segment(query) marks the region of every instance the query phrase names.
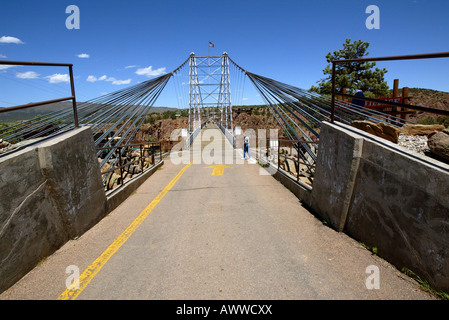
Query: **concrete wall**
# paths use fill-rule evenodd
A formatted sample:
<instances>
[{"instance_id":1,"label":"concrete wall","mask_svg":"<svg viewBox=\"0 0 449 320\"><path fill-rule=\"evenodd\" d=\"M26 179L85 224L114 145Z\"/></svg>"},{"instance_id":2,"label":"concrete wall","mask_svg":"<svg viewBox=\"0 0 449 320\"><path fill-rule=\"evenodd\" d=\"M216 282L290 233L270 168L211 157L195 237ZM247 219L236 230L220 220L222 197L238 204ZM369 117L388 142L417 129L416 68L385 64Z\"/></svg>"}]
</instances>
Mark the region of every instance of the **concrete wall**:
<instances>
[{"instance_id":1,"label":"concrete wall","mask_svg":"<svg viewBox=\"0 0 449 320\"><path fill-rule=\"evenodd\" d=\"M376 247L379 255L393 264L399 269L406 267L414 272L438 289L449 291L449 166L424 156L410 152L392 143L346 125L323 123L320 135L320 142L315 179L313 184L311 205L314 211L338 231L342 231L371 247Z\"/></svg>"},{"instance_id":2,"label":"concrete wall","mask_svg":"<svg viewBox=\"0 0 449 320\"><path fill-rule=\"evenodd\" d=\"M61 135L48 141L32 146L0 159L0 292L5 290L29 271L42 259L55 251L70 239L78 237L101 219L107 213L107 202L102 182L91 131L87 126Z\"/></svg>"}]
</instances>

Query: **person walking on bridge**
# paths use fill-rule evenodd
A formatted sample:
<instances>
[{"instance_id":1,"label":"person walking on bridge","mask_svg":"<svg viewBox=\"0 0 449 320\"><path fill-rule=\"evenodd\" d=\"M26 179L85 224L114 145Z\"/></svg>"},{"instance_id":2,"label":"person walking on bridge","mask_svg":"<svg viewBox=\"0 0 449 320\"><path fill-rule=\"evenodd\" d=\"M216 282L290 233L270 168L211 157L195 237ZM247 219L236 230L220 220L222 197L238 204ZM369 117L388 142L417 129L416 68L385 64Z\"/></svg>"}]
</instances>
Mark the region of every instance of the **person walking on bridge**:
<instances>
[{"instance_id":1,"label":"person walking on bridge","mask_svg":"<svg viewBox=\"0 0 449 320\"><path fill-rule=\"evenodd\" d=\"M243 144L244 143L243 154L243 158L244 160L247 152L248 155L248 161L251 157L250 152L250 146L249 137L245 135L244 134Z\"/></svg>"}]
</instances>

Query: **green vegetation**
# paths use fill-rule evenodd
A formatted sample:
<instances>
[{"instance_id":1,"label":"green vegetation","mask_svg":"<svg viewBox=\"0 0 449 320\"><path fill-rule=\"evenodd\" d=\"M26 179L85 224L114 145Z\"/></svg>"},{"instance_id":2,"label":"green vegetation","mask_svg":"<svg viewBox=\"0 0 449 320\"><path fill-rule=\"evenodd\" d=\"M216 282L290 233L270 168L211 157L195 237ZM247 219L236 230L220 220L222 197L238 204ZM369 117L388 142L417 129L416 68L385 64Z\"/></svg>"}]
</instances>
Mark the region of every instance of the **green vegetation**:
<instances>
[{"instance_id":1,"label":"green vegetation","mask_svg":"<svg viewBox=\"0 0 449 320\"><path fill-rule=\"evenodd\" d=\"M377 255L378 253L377 247L370 247L367 245L361 242L359 242L360 245L369 251L374 255Z\"/></svg>"},{"instance_id":2,"label":"green vegetation","mask_svg":"<svg viewBox=\"0 0 449 320\"><path fill-rule=\"evenodd\" d=\"M409 269L404 267L401 271L406 275L410 277L416 281L420 284L421 289L425 291L435 295L439 298L443 300L449 300L449 294L446 294L448 293L442 291L438 291L432 288L428 282L423 280L417 275L412 271Z\"/></svg>"},{"instance_id":3,"label":"green vegetation","mask_svg":"<svg viewBox=\"0 0 449 320\"><path fill-rule=\"evenodd\" d=\"M155 112L153 112L148 115L147 116L144 121L145 124L154 124L156 121L166 119L170 119L174 120L179 117L188 117L188 110L186 109L182 109L180 110L171 110L165 111L161 113Z\"/></svg>"},{"instance_id":4,"label":"green vegetation","mask_svg":"<svg viewBox=\"0 0 449 320\"><path fill-rule=\"evenodd\" d=\"M355 63L336 64L336 90L342 92L343 87L348 89L347 94L354 94L358 90L364 91L366 97L384 96L388 93L388 87L387 83L384 79L384 75L388 72L385 68L381 69L377 68L373 69L376 64L375 62L353 62ZM369 42L365 42L361 40L357 40L352 43L350 39L346 39L342 49L333 52L329 52L326 56L326 61L329 63L323 71L325 78L318 81L318 86L313 86L308 90L322 94L329 95L332 91L332 61L334 60L363 58L369 54L367 50L369 46Z\"/></svg>"},{"instance_id":5,"label":"green vegetation","mask_svg":"<svg viewBox=\"0 0 449 320\"><path fill-rule=\"evenodd\" d=\"M431 117L430 116L426 118L418 121L418 124L429 125L437 125L435 124L443 125L447 128L449 128L449 116L438 116L437 118Z\"/></svg>"}]
</instances>

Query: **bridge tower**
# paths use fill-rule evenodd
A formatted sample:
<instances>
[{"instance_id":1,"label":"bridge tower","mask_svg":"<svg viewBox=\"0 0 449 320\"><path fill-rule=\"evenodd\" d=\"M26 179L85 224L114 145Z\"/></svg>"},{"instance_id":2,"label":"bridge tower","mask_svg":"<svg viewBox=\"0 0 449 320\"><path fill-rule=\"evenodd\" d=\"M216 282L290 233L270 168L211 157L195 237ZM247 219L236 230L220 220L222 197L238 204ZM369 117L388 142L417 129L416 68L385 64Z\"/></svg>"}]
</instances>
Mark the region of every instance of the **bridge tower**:
<instances>
[{"instance_id":1,"label":"bridge tower","mask_svg":"<svg viewBox=\"0 0 449 320\"><path fill-rule=\"evenodd\" d=\"M203 122L210 120L218 121L224 127L232 132L233 128L231 96L229 68L229 58L225 51L221 56L197 56L192 52L190 56L189 67L189 132L191 133L200 127ZM202 121L201 118L202 113L206 119Z\"/></svg>"},{"instance_id":2,"label":"bridge tower","mask_svg":"<svg viewBox=\"0 0 449 320\"><path fill-rule=\"evenodd\" d=\"M201 115L200 110L202 103L200 88L197 69L197 59L194 53L191 53L190 57L189 66L189 132L191 133L201 126Z\"/></svg>"}]
</instances>

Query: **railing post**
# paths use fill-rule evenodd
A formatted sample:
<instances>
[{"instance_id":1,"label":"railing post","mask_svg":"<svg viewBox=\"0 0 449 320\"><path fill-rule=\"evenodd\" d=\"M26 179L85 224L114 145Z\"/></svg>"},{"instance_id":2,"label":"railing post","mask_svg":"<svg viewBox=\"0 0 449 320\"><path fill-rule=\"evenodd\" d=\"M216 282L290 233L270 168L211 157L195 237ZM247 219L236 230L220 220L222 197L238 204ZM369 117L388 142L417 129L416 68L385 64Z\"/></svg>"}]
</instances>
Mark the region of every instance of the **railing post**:
<instances>
[{"instance_id":1,"label":"railing post","mask_svg":"<svg viewBox=\"0 0 449 320\"><path fill-rule=\"evenodd\" d=\"M143 174L144 171L144 163L143 150L143 146L142 144L138 147L140 147L140 152L141 168Z\"/></svg>"},{"instance_id":2,"label":"railing post","mask_svg":"<svg viewBox=\"0 0 449 320\"><path fill-rule=\"evenodd\" d=\"M69 72L71 87L72 101L74 117L75 128L78 128L79 126L77 110L75 93L74 80L73 73L73 69L72 65L69 65Z\"/></svg>"},{"instance_id":3,"label":"railing post","mask_svg":"<svg viewBox=\"0 0 449 320\"><path fill-rule=\"evenodd\" d=\"M123 185L123 169L122 165L121 152L121 148L117 148L118 152L119 162L120 171L121 181L121 185Z\"/></svg>"},{"instance_id":4,"label":"railing post","mask_svg":"<svg viewBox=\"0 0 449 320\"><path fill-rule=\"evenodd\" d=\"M267 145L266 146L266 156L267 162L269 162L270 150L270 139L269 137L266 141Z\"/></svg>"},{"instance_id":5,"label":"railing post","mask_svg":"<svg viewBox=\"0 0 449 320\"><path fill-rule=\"evenodd\" d=\"M299 182L299 176L300 160L300 142L299 142L295 144L292 144L296 151L296 156L294 157L298 160L295 160L295 168L297 172L297 182Z\"/></svg>"},{"instance_id":6,"label":"railing post","mask_svg":"<svg viewBox=\"0 0 449 320\"><path fill-rule=\"evenodd\" d=\"M278 149L277 156L278 160L277 158L278 162L278 172L280 168L280 141L278 141Z\"/></svg>"}]
</instances>

